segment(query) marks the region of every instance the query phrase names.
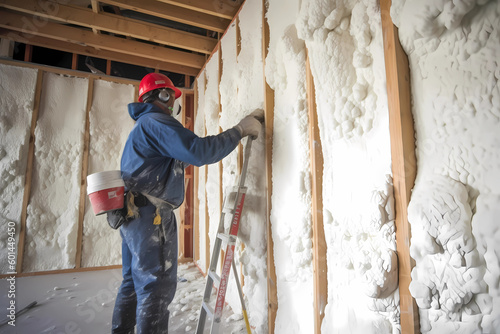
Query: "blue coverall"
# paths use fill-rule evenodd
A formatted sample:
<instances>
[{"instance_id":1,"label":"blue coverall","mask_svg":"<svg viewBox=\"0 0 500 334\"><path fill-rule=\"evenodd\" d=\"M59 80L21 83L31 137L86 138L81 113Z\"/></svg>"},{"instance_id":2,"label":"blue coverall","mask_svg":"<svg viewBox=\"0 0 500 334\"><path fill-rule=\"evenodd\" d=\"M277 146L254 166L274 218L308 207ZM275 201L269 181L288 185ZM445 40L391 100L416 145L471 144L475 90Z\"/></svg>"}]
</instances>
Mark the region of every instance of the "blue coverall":
<instances>
[{"instance_id":1,"label":"blue coverall","mask_svg":"<svg viewBox=\"0 0 500 334\"><path fill-rule=\"evenodd\" d=\"M143 103L130 103L128 107L129 114L136 122L127 140L121 159L121 173L128 191L145 194L160 200L161 204L155 200L155 205L149 201L139 209L139 217L124 223L120 229L122 240L122 268L123 280L118 292L113 314L112 333L134 333L134 325L139 334L168 333L169 305L174 298L177 282L177 227L173 210L181 205L184 199L184 168L190 164L197 166L214 163L222 159L235 149L241 139L241 133L233 128L218 135L201 138L182 126L175 118L164 113L155 104ZM158 211L161 217L161 224L155 225L153 221Z\"/></svg>"}]
</instances>

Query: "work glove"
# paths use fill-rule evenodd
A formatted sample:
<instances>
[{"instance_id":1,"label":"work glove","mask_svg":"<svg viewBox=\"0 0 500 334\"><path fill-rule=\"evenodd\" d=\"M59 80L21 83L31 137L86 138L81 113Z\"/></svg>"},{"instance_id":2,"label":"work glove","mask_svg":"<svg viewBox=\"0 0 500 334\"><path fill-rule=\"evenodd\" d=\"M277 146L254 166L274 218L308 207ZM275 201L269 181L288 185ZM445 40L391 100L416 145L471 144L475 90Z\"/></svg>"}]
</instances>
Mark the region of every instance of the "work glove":
<instances>
[{"instance_id":1,"label":"work glove","mask_svg":"<svg viewBox=\"0 0 500 334\"><path fill-rule=\"evenodd\" d=\"M235 127L240 133L242 137L250 136L253 140L257 138L261 128L261 124L264 120L264 111L261 109L257 109L249 115L242 119Z\"/></svg>"}]
</instances>

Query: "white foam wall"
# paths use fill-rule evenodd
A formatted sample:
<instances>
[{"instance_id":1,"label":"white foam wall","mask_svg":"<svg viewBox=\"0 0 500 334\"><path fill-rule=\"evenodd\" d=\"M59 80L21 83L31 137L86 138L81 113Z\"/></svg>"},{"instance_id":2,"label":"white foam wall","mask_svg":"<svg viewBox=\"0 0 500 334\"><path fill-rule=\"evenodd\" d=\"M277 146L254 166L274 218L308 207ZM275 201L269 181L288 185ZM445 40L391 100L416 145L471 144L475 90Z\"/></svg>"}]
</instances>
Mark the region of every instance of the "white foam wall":
<instances>
[{"instance_id":1,"label":"white foam wall","mask_svg":"<svg viewBox=\"0 0 500 334\"><path fill-rule=\"evenodd\" d=\"M402 45L409 57L414 120L416 136L417 176L409 208L409 220L411 224L411 254L417 264L413 270L410 291L415 298L420 310L420 324L422 333L500 333L500 254L498 221L500 196L500 95L499 86L500 72L498 64L500 57L500 1L471 1L464 3L444 1L393 1L391 16L399 29Z\"/></svg>"},{"instance_id":2,"label":"white foam wall","mask_svg":"<svg viewBox=\"0 0 500 334\"><path fill-rule=\"evenodd\" d=\"M33 108L36 81L37 77L37 70L0 64L0 188L0 249L5 250L0 253L0 273L15 272L9 267L8 258L8 242L9 236L8 232L9 222L15 222L16 248L18 239L24 191L24 187L30 130ZM15 269L15 261L13 265Z\"/></svg>"},{"instance_id":3,"label":"white foam wall","mask_svg":"<svg viewBox=\"0 0 500 334\"><path fill-rule=\"evenodd\" d=\"M226 32L221 41L222 57L222 70L219 89L220 93L221 104L220 125L224 131L234 126L240 119L244 117L243 110L240 108L237 96L239 78L237 64L237 54L236 25L234 22ZM223 159L223 186L224 197L226 194L226 190L230 187L235 186L237 179L237 168L238 150L235 150Z\"/></svg>"},{"instance_id":4,"label":"white foam wall","mask_svg":"<svg viewBox=\"0 0 500 334\"><path fill-rule=\"evenodd\" d=\"M204 98L205 127L208 135L217 135L219 132L219 96L218 92L219 78L219 67L218 52L215 52L205 67L206 83ZM209 164L207 174L206 189L209 219L209 227L210 249L212 251L216 239L216 235L221 213L220 188L220 172L219 163Z\"/></svg>"},{"instance_id":5,"label":"white foam wall","mask_svg":"<svg viewBox=\"0 0 500 334\"><path fill-rule=\"evenodd\" d=\"M28 208L26 235L26 246L23 271L39 271L55 269L70 268L75 265L75 261L80 191L81 166L83 147L83 136L85 124L85 113L87 96L88 80L79 78L69 77L51 73L45 73L39 115L35 133L35 150L34 169L31 192L31 197Z\"/></svg>"},{"instance_id":6,"label":"white foam wall","mask_svg":"<svg viewBox=\"0 0 500 334\"><path fill-rule=\"evenodd\" d=\"M273 134L272 187L273 185L271 218L274 247L274 258L277 282L278 307L274 330L278 333L310 333L314 327L314 301L312 256L311 201L310 159L309 143L307 97L306 92L306 53L304 41L298 38L295 24L300 8L300 1L271 1L269 5L267 16L270 32L269 54L266 59L266 80L274 92L275 100Z\"/></svg>"},{"instance_id":7,"label":"white foam wall","mask_svg":"<svg viewBox=\"0 0 500 334\"><path fill-rule=\"evenodd\" d=\"M243 293L246 297L246 303L251 324L255 327L256 333L267 332L267 281L266 260L267 256L266 245L266 177L263 171L265 162L264 141L264 131L262 130L258 139L253 142L245 184L248 188L241 220L239 238L245 246L237 256L243 265L240 271L244 277ZM256 32L262 32L262 2L257 0L245 2L244 6L240 12L239 24L241 43L241 48L237 58L237 72L238 76L237 95L241 116L247 115L255 109L263 108L264 90L262 51L262 35ZM239 307L239 301L236 290L233 291L231 300L233 308ZM242 117L234 118L235 125ZM226 95L235 91L233 87ZM246 138L242 143L245 147Z\"/></svg>"},{"instance_id":8,"label":"white foam wall","mask_svg":"<svg viewBox=\"0 0 500 334\"><path fill-rule=\"evenodd\" d=\"M124 144L133 126L134 122L128 113L127 104L134 101L135 87L131 85L120 84L102 80L95 80L94 84L92 105L90 111L90 133L88 174L112 170L120 170L120 162ZM91 204L87 196L86 200L82 244L82 267L90 267L121 264L121 238L118 232L110 228L106 220L106 215L95 216L92 209Z\"/></svg>"},{"instance_id":9,"label":"white foam wall","mask_svg":"<svg viewBox=\"0 0 500 334\"><path fill-rule=\"evenodd\" d=\"M199 95L198 111L204 112L206 128L214 127L214 134L218 132L219 125L224 131L234 126L246 115L258 108L262 108L263 98L263 72L260 34L254 34L261 29L260 24L262 12L260 1L248 1L241 12L240 23L241 49L238 55L236 47L236 23L229 28L221 42L222 72L219 86L218 60L218 53L214 54L198 79L199 90L204 90ZM237 268L244 277L244 290L250 322L258 334L267 331L267 302L265 220L265 176L261 171L264 154L263 136L254 143L246 183L248 190L240 226L239 241L235 248L235 260L243 264ZM207 182L207 194L216 205L208 204L217 216L217 220L210 218L210 231L212 246L219 220L220 203L214 196L219 196L219 192L209 190L209 185L220 187L220 177L215 169L219 165L209 166L209 178ZM223 160L222 188L225 196L228 188L236 185L238 170L238 150L235 150ZM231 273L226 299L230 307L238 311L241 307L233 277ZM221 100L221 114L218 114L214 104L218 102L218 93ZM206 75L207 84L206 91L200 85ZM200 248L202 258L204 249ZM204 236L201 228L200 235ZM224 260L220 258L220 263Z\"/></svg>"},{"instance_id":10,"label":"white foam wall","mask_svg":"<svg viewBox=\"0 0 500 334\"><path fill-rule=\"evenodd\" d=\"M328 301L322 326L322 333L332 333L361 332L366 333L397 333L399 329L399 304L397 286L397 263L395 247L393 200L386 88L380 10L376 0L354 1L325 1L310 0L303 1L297 23L298 36L306 41L315 85L319 127L324 160L323 181L323 199L325 236L327 245L328 287Z\"/></svg>"}]
</instances>

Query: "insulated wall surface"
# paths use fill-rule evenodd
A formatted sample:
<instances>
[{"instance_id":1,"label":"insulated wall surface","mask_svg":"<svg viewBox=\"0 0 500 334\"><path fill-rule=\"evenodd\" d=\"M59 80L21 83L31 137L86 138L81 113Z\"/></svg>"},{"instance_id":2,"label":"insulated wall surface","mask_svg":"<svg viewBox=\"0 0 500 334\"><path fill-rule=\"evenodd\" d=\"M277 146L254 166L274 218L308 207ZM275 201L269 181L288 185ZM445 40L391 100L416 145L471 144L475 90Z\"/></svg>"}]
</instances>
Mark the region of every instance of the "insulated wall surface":
<instances>
[{"instance_id":1,"label":"insulated wall surface","mask_svg":"<svg viewBox=\"0 0 500 334\"><path fill-rule=\"evenodd\" d=\"M216 51L206 65L205 70L206 82L204 95L204 102L205 126L207 135L217 135L219 132L219 96L218 92L219 80L218 51ZM212 252L216 237L221 211L221 204L220 195L221 191L220 182L220 174L219 163L214 163L207 166L208 169L207 174L206 186L207 204L209 216L209 224L210 252Z\"/></svg>"},{"instance_id":2,"label":"insulated wall surface","mask_svg":"<svg viewBox=\"0 0 500 334\"><path fill-rule=\"evenodd\" d=\"M199 167L198 180L198 193L195 195L198 196L198 208L195 208L195 215L198 215L199 242L200 256L197 262L198 266L206 273L208 273L209 264L207 260L207 250L209 246L207 235L208 231L206 227L207 219L206 220L207 212L206 189L206 166ZM194 131L196 135L203 137L206 135L205 120L205 114L204 110L205 102L204 98L206 86L206 76L204 70L197 79L197 93L198 101L194 101L197 103L197 109L194 127Z\"/></svg>"},{"instance_id":3,"label":"insulated wall surface","mask_svg":"<svg viewBox=\"0 0 500 334\"><path fill-rule=\"evenodd\" d=\"M23 271L40 271L56 269L72 268L75 264L76 245L78 222L78 211L80 192L80 180L83 145L83 136L85 125L85 117L88 83L88 79L64 76L47 72L44 76L38 121L35 131L35 151L34 168L30 201L28 207L26 235L26 251L24 260Z\"/></svg>"},{"instance_id":4,"label":"insulated wall surface","mask_svg":"<svg viewBox=\"0 0 500 334\"><path fill-rule=\"evenodd\" d=\"M269 52L266 61L266 81L274 91L274 112L272 158L272 206L271 219L274 248L274 258L277 280L278 309L274 329L277 333L311 333L314 328L314 301L312 257L311 184L307 99L306 92L306 50L304 41L298 38L295 23L298 17L300 6L300 1L271 1L266 14L270 32Z\"/></svg>"},{"instance_id":5,"label":"insulated wall surface","mask_svg":"<svg viewBox=\"0 0 500 334\"><path fill-rule=\"evenodd\" d=\"M90 111L90 134L88 175L99 172L113 170L120 170L120 161L123 148L129 133L135 123L128 114L127 104L134 100L134 86L99 80L95 80L94 85L92 104ZM111 229L106 220L106 215L95 216L87 195L85 209L82 248L82 267L91 267L121 264L121 239L118 231Z\"/></svg>"},{"instance_id":6,"label":"insulated wall surface","mask_svg":"<svg viewBox=\"0 0 500 334\"><path fill-rule=\"evenodd\" d=\"M23 199L28 148L37 76L37 70L0 64L0 198L0 250L0 273L5 274L9 272L15 272L17 253L9 259L7 250L9 245L9 227L15 227L15 249L17 249L17 243L19 234Z\"/></svg>"},{"instance_id":7,"label":"insulated wall surface","mask_svg":"<svg viewBox=\"0 0 500 334\"><path fill-rule=\"evenodd\" d=\"M391 15L399 30L401 43L408 56L411 70L412 107L416 135L417 175L408 212L412 236L410 253L417 263L412 272L410 291L415 298L420 310L420 328L422 333L500 333L500 232L498 225L500 194L500 67L500 1L469 1L461 4L451 0L438 2L403 1L393 1Z\"/></svg>"},{"instance_id":8,"label":"insulated wall surface","mask_svg":"<svg viewBox=\"0 0 500 334\"><path fill-rule=\"evenodd\" d=\"M263 94L264 90L261 29L262 15L262 1L246 1L239 14L237 24L230 26L221 42L222 57L222 69L220 85L221 106L220 125L223 130L233 127L244 117L256 109L263 107ZM240 225L238 242L236 246L235 259L242 266L237 266L244 283L243 290L250 322L256 333L267 333L267 295L265 225L265 173L263 173L264 155L264 133L261 129L259 138L253 142L245 185L248 188L242 213ZM243 157L244 152L236 150L223 160L223 191L227 192L228 188L237 185L239 169L238 159ZM230 283L226 300L233 309L237 310L241 308L237 291L234 284ZM248 139L243 139L241 143L244 148ZM234 278L230 277L230 282L234 282Z\"/></svg>"},{"instance_id":9,"label":"insulated wall surface","mask_svg":"<svg viewBox=\"0 0 500 334\"><path fill-rule=\"evenodd\" d=\"M119 168L119 161L124 143L134 123L128 115L126 104L134 100L134 86L92 78L84 78L56 73L49 68L32 69L1 64L0 69L0 90L2 107L0 111L0 173L1 229L5 229L5 237L10 222L14 223L19 234L26 171L31 174L30 195L28 201L22 273L75 268L79 244L78 239L81 182L83 164L86 112L90 112L90 136L88 166L88 173ZM120 264L120 243L119 232L111 229L103 216L95 217L87 200L82 242L82 267L92 267ZM38 115L34 131L34 155L32 165L28 166L28 147L37 73L44 76L41 82ZM14 271L7 268L7 239L2 235L0 244L6 244L0 256L1 270L5 273ZM88 95L89 80L93 80L94 90ZM86 105L89 96L91 105Z\"/></svg>"},{"instance_id":10,"label":"insulated wall surface","mask_svg":"<svg viewBox=\"0 0 500 334\"><path fill-rule=\"evenodd\" d=\"M376 0L353 1L329 1L309 0L302 2L297 23L298 36L306 42L315 86L318 121L324 162L323 177L323 211L328 270L328 300L321 328L323 333L399 333L399 304L396 249L387 100L381 20L379 4Z\"/></svg>"}]
</instances>

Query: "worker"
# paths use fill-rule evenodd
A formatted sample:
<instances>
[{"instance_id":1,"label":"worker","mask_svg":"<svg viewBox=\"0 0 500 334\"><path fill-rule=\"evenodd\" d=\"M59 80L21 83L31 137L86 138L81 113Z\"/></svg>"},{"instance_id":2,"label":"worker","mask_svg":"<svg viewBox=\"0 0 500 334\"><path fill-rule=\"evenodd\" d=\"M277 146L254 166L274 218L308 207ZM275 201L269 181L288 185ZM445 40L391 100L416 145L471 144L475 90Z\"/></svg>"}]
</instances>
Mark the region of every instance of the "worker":
<instances>
[{"instance_id":1,"label":"worker","mask_svg":"<svg viewBox=\"0 0 500 334\"><path fill-rule=\"evenodd\" d=\"M121 171L127 193L127 207L128 217L120 228L122 240L122 271L123 279L116 298L112 322L112 333L132 333L145 334L168 333L169 312L168 307L174 296L177 283L177 259L178 253L176 220L173 210L179 207L184 199L184 169L189 165L201 166L218 162L235 149L242 138L248 136L257 137L262 125L264 111L258 110L242 119L237 125L215 136L200 137L184 127L174 117L179 111L177 100L181 96L181 92L166 75L158 73L150 73L141 80L139 87L139 103L128 104L128 112L136 122L127 139L121 159Z\"/></svg>"}]
</instances>

